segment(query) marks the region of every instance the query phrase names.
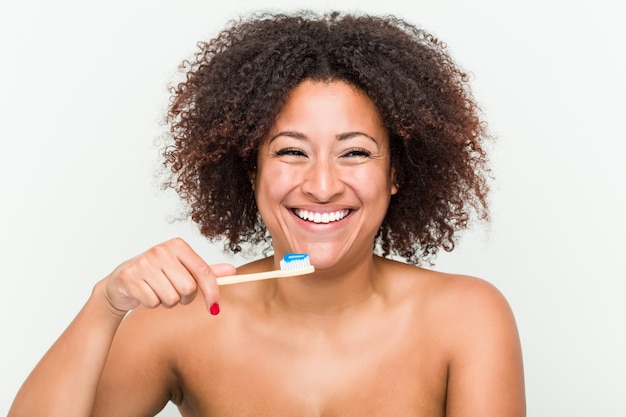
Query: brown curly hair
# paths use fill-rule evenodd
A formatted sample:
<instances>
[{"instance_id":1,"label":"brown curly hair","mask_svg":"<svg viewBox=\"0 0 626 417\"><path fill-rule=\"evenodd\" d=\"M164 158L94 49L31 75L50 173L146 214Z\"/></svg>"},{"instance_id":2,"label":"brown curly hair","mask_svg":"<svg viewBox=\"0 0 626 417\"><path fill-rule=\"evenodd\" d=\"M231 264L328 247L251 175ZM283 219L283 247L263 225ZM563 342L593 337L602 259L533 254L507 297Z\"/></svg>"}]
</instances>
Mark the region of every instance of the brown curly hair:
<instances>
[{"instance_id":1,"label":"brown curly hair","mask_svg":"<svg viewBox=\"0 0 626 417\"><path fill-rule=\"evenodd\" d=\"M172 172L166 186L173 187L188 204L190 217L199 225L201 233L212 240L225 239L225 246L235 253L241 252L243 243L252 246L265 242L270 246L271 239L258 213L249 175L255 168L257 151L292 89L306 79L346 82L364 91L378 108L390 135L391 163L395 170L399 192L393 196L375 242L382 256L398 256L415 265L432 258L441 247L448 252L454 248L458 232L466 228L473 217L488 219L487 197L489 172L483 143L489 136L479 108L468 86L468 75L457 66L446 51L446 45L427 32L396 17L333 13L320 15L307 10L293 14L257 14L232 22L212 40L198 43L199 51L179 67L186 79L172 88L172 100L166 118L172 143L164 149L165 165Z\"/></svg>"}]
</instances>

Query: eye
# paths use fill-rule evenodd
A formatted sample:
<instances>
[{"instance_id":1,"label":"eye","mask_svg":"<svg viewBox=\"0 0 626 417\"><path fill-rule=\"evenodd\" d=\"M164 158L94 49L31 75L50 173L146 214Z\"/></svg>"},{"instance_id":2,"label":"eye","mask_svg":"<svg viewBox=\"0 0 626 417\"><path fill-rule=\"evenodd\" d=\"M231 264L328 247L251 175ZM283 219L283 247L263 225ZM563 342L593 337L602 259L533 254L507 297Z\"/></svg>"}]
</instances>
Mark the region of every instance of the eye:
<instances>
[{"instance_id":1,"label":"eye","mask_svg":"<svg viewBox=\"0 0 626 417\"><path fill-rule=\"evenodd\" d=\"M350 149L342 154L342 157L353 158L368 158L372 156L371 152L365 149L361 148L352 148L354 149Z\"/></svg>"},{"instance_id":2,"label":"eye","mask_svg":"<svg viewBox=\"0 0 626 417\"><path fill-rule=\"evenodd\" d=\"M295 148L283 148L275 152L275 156L284 156L301 157L305 157L307 156L301 149Z\"/></svg>"}]
</instances>

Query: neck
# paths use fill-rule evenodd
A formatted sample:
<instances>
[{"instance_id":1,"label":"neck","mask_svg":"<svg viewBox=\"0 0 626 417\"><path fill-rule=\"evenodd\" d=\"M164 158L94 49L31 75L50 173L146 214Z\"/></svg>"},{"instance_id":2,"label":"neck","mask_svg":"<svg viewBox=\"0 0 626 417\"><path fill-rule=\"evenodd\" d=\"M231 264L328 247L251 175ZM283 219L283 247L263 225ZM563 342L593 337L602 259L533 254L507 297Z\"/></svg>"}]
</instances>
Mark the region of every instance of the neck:
<instances>
[{"instance_id":1,"label":"neck","mask_svg":"<svg viewBox=\"0 0 626 417\"><path fill-rule=\"evenodd\" d=\"M314 317L336 317L366 304L378 295L379 263L379 258L372 256L356 264L340 266L324 270L319 270L309 275L273 280L273 287L268 302L281 310L300 315Z\"/></svg>"}]
</instances>

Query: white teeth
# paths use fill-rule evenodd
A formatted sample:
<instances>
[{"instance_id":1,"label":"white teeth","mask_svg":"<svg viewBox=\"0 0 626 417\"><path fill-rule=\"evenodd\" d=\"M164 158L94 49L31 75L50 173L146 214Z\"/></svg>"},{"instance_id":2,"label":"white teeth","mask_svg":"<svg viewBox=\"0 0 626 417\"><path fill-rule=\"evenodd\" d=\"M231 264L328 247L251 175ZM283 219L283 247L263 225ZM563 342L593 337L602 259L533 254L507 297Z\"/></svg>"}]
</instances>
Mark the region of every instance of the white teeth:
<instances>
[{"instance_id":1,"label":"white teeth","mask_svg":"<svg viewBox=\"0 0 626 417\"><path fill-rule=\"evenodd\" d=\"M324 212L326 213L313 212L305 210L295 209L294 212L299 218L306 220L316 223L328 223L340 220L344 218L349 214L349 210L341 210L333 212Z\"/></svg>"}]
</instances>

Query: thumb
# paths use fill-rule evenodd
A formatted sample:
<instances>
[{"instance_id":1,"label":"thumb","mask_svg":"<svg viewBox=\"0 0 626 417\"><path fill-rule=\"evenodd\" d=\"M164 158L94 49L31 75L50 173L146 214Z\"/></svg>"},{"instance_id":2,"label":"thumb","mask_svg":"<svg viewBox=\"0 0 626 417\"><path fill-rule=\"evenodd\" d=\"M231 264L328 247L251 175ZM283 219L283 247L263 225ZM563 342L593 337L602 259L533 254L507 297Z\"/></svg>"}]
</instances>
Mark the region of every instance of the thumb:
<instances>
[{"instance_id":1,"label":"thumb","mask_svg":"<svg viewBox=\"0 0 626 417\"><path fill-rule=\"evenodd\" d=\"M215 277L227 276L236 274L236 269L233 265L226 263L222 263L218 264L214 264L210 265L210 267Z\"/></svg>"}]
</instances>

